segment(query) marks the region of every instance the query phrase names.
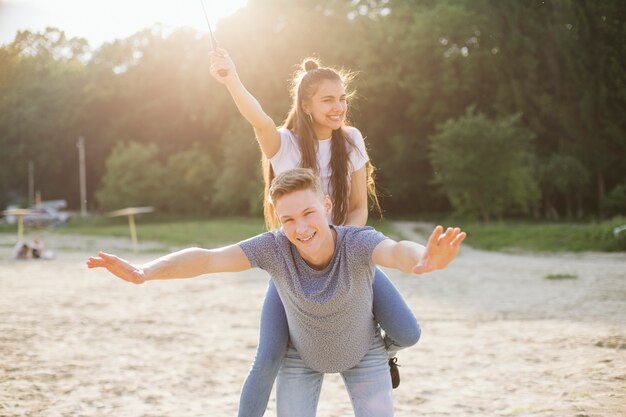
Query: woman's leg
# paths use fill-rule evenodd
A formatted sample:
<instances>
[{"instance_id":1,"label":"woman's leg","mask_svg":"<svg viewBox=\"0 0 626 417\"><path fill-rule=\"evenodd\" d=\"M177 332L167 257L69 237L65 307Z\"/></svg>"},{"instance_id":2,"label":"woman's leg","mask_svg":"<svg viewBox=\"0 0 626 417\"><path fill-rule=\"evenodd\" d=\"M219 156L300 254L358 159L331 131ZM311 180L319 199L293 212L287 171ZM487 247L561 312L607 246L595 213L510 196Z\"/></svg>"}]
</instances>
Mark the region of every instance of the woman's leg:
<instances>
[{"instance_id":1,"label":"woman's leg","mask_svg":"<svg viewBox=\"0 0 626 417\"><path fill-rule=\"evenodd\" d=\"M385 342L389 350L393 352L416 344L420 337L421 333L420 326L412 312L402 296L390 280L378 266L375 271L373 286L373 292L374 296L373 305L373 309L375 318L385 332Z\"/></svg>"},{"instance_id":2,"label":"woman's leg","mask_svg":"<svg viewBox=\"0 0 626 417\"><path fill-rule=\"evenodd\" d=\"M367 417L371 416L382 417L389 417L393 416L393 398L391 381L389 377L389 369L387 363L387 354L381 337L377 337L373 342L368 352L362 360L354 367L341 373L352 403L355 417Z\"/></svg>"},{"instance_id":3,"label":"woman's leg","mask_svg":"<svg viewBox=\"0 0 626 417\"><path fill-rule=\"evenodd\" d=\"M278 372L287 348L289 333L285 310L273 282L270 281L261 314L259 343L254 361L242 388L238 417L261 417L265 412L273 384Z\"/></svg>"}]
</instances>

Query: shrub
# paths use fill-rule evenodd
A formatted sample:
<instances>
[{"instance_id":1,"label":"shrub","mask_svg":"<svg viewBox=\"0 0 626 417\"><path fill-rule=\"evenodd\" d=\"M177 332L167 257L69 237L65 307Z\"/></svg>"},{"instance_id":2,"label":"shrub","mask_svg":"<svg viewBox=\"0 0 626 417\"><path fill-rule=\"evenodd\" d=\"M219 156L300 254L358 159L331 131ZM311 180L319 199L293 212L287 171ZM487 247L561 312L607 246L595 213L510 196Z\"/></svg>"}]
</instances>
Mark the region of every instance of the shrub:
<instances>
[{"instance_id":1,"label":"shrub","mask_svg":"<svg viewBox=\"0 0 626 417\"><path fill-rule=\"evenodd\" d=\"M501 217L505 214L528 213L539 199L539 190L537 182L533 174L531 144L534 134L519 124L520 115L513 115L495 120L491 120L481 114L474 114L473 108L469 108L465 115L456 120L449 120L437 128L437 133L430 137L431 159L435 175L435 181L445 193L456 211L463 215L478 216L487 221L495 217Z\"/></svg>"}]
</instances>

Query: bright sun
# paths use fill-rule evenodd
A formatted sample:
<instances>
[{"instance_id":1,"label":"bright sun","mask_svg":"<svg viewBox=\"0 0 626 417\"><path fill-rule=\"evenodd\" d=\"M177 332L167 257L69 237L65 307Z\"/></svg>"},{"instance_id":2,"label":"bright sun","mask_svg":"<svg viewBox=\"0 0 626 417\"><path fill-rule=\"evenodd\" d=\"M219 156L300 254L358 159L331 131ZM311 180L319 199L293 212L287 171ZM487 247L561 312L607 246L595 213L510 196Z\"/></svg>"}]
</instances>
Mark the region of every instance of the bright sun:
<instances>
[{"instance_id":1,"label":"bright sun","mask_svg":"<svg viewBox=\"0 0 626 417\"><path fill-rule=\"evenodd\" d=\"M5 0L0 2L1 8L0 24L3 38L13 37L17 30L43 31L49 25L65 31L68 36L78 36L87 38L91 45L96 47L104 42L126 37L140 30L160 22L168 27L178 27L187 26L204 32L208 30L202 9L201 0ZM209 19L214 30L220 19L233 13L245 5L246 0L203 0Z\"/></svg>"}]
</instances>

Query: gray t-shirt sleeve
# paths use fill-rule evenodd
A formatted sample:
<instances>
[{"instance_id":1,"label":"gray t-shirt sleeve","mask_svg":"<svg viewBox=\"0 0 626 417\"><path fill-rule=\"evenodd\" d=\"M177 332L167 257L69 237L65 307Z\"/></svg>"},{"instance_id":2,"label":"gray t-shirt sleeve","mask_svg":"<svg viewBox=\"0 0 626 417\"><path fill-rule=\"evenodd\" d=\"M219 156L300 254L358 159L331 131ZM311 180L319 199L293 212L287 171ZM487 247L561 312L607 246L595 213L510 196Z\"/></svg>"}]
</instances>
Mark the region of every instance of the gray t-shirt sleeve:
<instances>
[{"instance_id":1,"label":"gray t-shirt sleeve","mask_svg":"<svg viewBox=\"0 0 626 417\"><path fill-rule=\"evenodd\" d=\"M357 262L373 264L372 261L372 254L377 245L388 238L384 235L371 227L367 226L365 227L349 227L345 238L350 252L352 252L350 257Z\"/></svg>"},{"instance_id":2,"label":"gray t-shirt sleeve","mask_svg":"<svg viewBox=\"0 0 626 417\"><path fill-rule=\"evenodd\" d=\"M268 270L275 263L277 256L277 236L275 232L267 232L239 242L238 244L244 252L248 259L252 267Z\"/></svg>"}]
</instances>

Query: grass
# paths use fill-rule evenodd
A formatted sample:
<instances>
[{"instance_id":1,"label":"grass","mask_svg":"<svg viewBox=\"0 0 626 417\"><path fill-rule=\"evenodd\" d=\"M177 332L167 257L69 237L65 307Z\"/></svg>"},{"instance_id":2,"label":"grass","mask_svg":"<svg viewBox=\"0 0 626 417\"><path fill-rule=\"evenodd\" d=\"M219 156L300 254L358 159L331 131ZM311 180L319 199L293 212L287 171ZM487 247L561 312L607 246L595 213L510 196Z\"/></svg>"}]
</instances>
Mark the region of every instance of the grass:
<instances>
[{"instance_id":1,"label":"grass","mask_svg":"<svg viewBox=\"0 0 626 417\"><path fill-rule=\"evenodd\" d=\"M263 218L245 217L224 217L207 219L172 217L141 216L136 219L137 232L139 241L154 241L170 246L196 246L209 248L231 244L256 235L265 231ZM99 237L114 237L129 238L129 228L127 218L103 218L79 219L73 219L63 226L48 229L50 233L69 234L75 234ZM388 222L374 219L367 223L389 237L399 239L400 237ZM0 233L16 233L16 225L1 224Z\"/></svg>"},{"instance_id":2,"label":"grass","mask_svg":"<svg viewBox=\"0 0 626 417\"><path fill-rule=\"evenodd\" d=\"M262 219L258 218L235 217L215 218L211 219L163 218L150 219L146 217L136 219L137 234L140 241L154 241L173 246L189 246L212 247L220 246L236 242L260 233L265 230ZM95 236L120 237L128 238L130 233L127 219L96 218L87 220L72 220L63 227L54 230L58 233L77 234Z\"/></svg>"},{"instance_id":3,"label":"grass","mask_svg":"<svg viewBox=\"0 0 626 417\"><path fill-rule=\"evenodd\" d=\"M403 237L392 225L389 219L382 219L373 216L368 219L367 225L372 227L388 237L395 240L400 240L404 239L404 235Z\"/></svg>"},{"instance_id":4,"label":"grass","mask_svg":"<svg viewBox=\"0 0 626 417\"><path fill-rule=\"evenodd\" d=\"M620 217L609 221L581 223L496 222L492 223L464 222L445 220L444 225L452 224L460 226L468 233L467 244L477 248L498 251L530 251L534 252L583 251L609 252L614 251L626 251L626 232L622 232L618 237L613 235L613 228L626 224L626 218ZM149 215L138 217L136 221L139 241L154 241L170 246L184 247L188 246L213 247L234 243L265 231L262 218L239 217L201 218L188 218ZM53 233L57 233L129 238L128 221L124 218L94 218L85 220L73 219L62 227L48 229ZM404 238L393 229L388 219L381 220L372 215L368 224L388 236L397 240ZM0 224L0 233L16 233L16 225ZM432 230L418 230L423 236L428 236Z\"/></svg>"},{"instance_id":5,"label":"grass","mask_svg":"<svg viewBox=\"0 0 626 417\"><path fill-rule=\"evenodd\" d=\"M566 274L560 273L558 274L549 274L545 275L545 278L551 280L558 280L571 279L575 279L579 277L575 274Z\"/></svg>"},{"instance_id":6,"label":"grass","mask_svg":"<svg viewBox=\"0 0 626 417\"><path fill-rule=\"evenodd\" d=\"M577 223L549 223L515 222L476 223L460 222L451 222L461 227L469 234L465 242L472 247L488 250L513 250L547 252L569 251L574 252L588 251L605 252L626 251L626 231L617 236L612 233L615 227L626 224L626 218L621 217L601 222Z\"/></svg>"},{"instance_id":7,"label":"grass","mask_svg":"<svg viewBox=\"0 0 626 417\"><path fill-rule=\"evenodd\" d=\"M160 217L154 216L140 216L135 219L139 241L154 241L170 246L188 246L215 247L237 242L265 231L262 218L230 217L224 217L208 219ZM47 229L48 233L69 234L75 234L99 237L117 237L129 239L130 235L128 222L126 218L111 218L99 217L87 219L73 219L61 227L52 227ZM15 225L2 224L0 228L0 233L8 233L15 234L17 229ZM30 229L26 229L26 233L32 233Z\"/></svg>"}]
</instances>

